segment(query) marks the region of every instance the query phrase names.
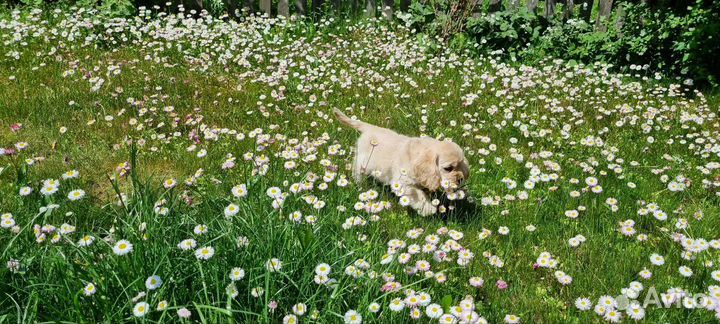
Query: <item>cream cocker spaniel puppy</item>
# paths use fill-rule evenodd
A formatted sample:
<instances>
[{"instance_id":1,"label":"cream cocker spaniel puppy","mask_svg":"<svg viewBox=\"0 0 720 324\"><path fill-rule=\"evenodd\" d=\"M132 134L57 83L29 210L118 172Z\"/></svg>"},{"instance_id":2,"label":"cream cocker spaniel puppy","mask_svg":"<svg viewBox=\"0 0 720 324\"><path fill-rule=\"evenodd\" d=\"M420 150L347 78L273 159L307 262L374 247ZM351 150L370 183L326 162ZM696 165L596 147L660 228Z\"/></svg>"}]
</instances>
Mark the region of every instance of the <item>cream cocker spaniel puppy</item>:
<instances>
[{"instance_id":1,"label":"cream cocker spaniel puppy","mask_svg":"<svg viewBox=\"0 0 720 324\"><path fill-rule=\"evenodd\" d=\"M393 131L350 118L335 108L334 113L340 122L359 131L361 134L357 141L355 158L353 164L353 175L356 182L360 181L364 175L371 175L378 180L387 185L398 184L402 185L402 195L409 199L409 205L421 215L425 216L436 213L437 207L431 203L429 193L441 188L449 193L454 192L469 175L469 166L462 150L457 144L446 141L440 141L430 138L421 138L404 136Z\"/></svg>"}]
</instances>

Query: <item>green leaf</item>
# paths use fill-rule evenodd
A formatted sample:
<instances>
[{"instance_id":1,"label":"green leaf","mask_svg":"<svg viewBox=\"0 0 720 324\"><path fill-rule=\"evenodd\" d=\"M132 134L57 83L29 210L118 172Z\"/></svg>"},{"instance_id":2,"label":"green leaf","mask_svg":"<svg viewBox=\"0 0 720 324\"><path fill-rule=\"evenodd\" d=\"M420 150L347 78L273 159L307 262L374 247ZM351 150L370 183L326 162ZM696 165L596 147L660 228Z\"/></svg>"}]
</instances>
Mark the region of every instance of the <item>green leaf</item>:
<instances>
[{"instance_id":1,"label":"green leaf","mask_svg":"<svg viewBox=\"0 0 720 324\"><path fill-rule=\"evenodd\" d=\"M312 243L314 240L314 234L311 228L309 227L304 227L299 234L299 238L300 242L301 245L304 250L308 248Z\"/></svg>"},{"instance_id":2,"label":"green leaf","mask_svg":"<svg viewBox=\"0 0 720 324\"><path fill-rule=\"evenodd\" d=\"M27 182L27 177L28 169L27 165L24 161L20 161L21 164L17 171L17 184L20 186L24 186Z\"/></svg>"},{"instance_id":3,"label":"green leaf","mask_svg":"<svg viewBox=\"0 0 720 324\"><path fill-rule=\"evenodd\" d=\"M451 296L449 295L445 295L441 300L441 305L444 311L447 313L450 311L450 308L452 305L453 300Z\"/></svg>"}]
</instances>

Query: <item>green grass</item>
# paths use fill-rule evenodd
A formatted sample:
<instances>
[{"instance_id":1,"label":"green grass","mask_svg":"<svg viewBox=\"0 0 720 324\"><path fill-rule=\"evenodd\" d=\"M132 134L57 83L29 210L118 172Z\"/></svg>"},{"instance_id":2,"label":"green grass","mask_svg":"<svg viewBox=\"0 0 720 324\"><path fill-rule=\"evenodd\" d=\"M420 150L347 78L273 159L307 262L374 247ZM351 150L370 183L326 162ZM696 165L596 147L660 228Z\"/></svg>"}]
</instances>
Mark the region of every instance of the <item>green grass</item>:
<instances>
[{"instance_id":1,"label":"green grass","mask_svg":"<svg viewBox=\"0 0 720 324\"><path fill-rule=\"evenodd\" d=\"M659 79L607 73L605 66L572 66L550 60L537 67L503 64L496 58L446 52L432 53L418 45L418 38L399 27L372 21L312 25L259 20L231 24L215 20L179 22L174 16L124 20L112 33L109 20L91 13L47 12L37 15L3 13L0 30L0 148L27 141L28 149L0 157L0 213L11 213L17 228L0 230L0 261L18 260L20 266L0 269L0 322L177 322L179 308L189 308L193 322L281 322L298 302L308 306L299 322L340 322L348 310L357 310L366 322L411 322L409 309L391 312L389 302L411 290L427 293L447 310L471 295L477 313L491 322L502 322L508 313L522 317L522 322L601 322L602 316L575 308L577 297L618 296L633 281L642 281L641 303L651 286L663 293L674 287L693 293L706 293L717 283L718 251L711 247L687 260L673 234L710 241L718 239L718 170L720 139L717 99ZM338 186L337 179L348 177L355 134L329 117L334 106L363 120L408 134L452 139L463 147L472 167L465 202L441 201L455 209L425 219L402 207L389 189L371 181ZM413 255L409 264L380 264L392 238L423 245L425 236L445 227L465 234L457 242L476 255L466 267L455 263L458 253L450 250L451 262L435 262L430 254ZM714 322L716 312L703 309L665 308L650 305L642 322ZM372 189L393 206L376 216L353 208L360 194ZM188 237L216 251L208 261L176 246ZM55 195L40 194L44 179L59 179L68 170L79 170L80 178L63 180ZM418 260L429 260L433 273L446 275L446 282L404 271ZM336 285L319 285L314 282L316 265L327 262ZM234 266L246 270L233 299L226 292ZM669 215L665 222L637 212L652 201ZM560 263L556 269L532 268L544 250ZM290 185L307 181L309 172L319 176L311 190L293 195ZM278 210L265 190L274 186L290 194ZM396 292L382 292L383 274L391 274L404 288ZM359 258L371 264L358 279L345 273ZM294 223L288 217L295 211L318 217L316 224ZM121 257L111 249L121 238L133 243L133 251ZM558 177L527 190L522 186L533 175ZM620 222L634 219L636 234L627 238L618 231ZM682 174L691 186L671 193L667 184ZM268 158L266 171L242 157L248 152ZM283 151L298 152L296 169L285 170ZM38 244L34 225L58 227ZM147 290L144 280L156 274L164 281L159 290ZM142 318L133 316L133 307L142 300L152 309ZM235 198L230 191L237 184L247 184L248 197ZM560 269L573 278L570 285L561 285L552 273ZM282 261L282 270L270 273L264 265L272 257ZM597 178L603 192L594 194L584 182L589 177ZM366 225L344 229L343 222L357 215ZM51 240L62 224L76 226L74 231ZM80 201L69 201L67 194L79 188L87 193ZM318 210L302 198L310 194L326 204ZM338 173L325 190L319 188L327 171ZM472 288L467 281L475 275L486 281L482 288ZM567 240L581 233L588 240L573 248ZM663 267L649 263L653 252L665 256ZM95 236L94 244L82 248L77 242L85 235ZM239 214L226 219L224 208L237 203ZM678 266L688 266L695 272L688 279L679 275ZM98 292L88 297L82 293L87 283L94 283ZM585 207L576 220L566 217L564 212ZM425 229L416 240L405 236L410 229ZM123 177L116 167L125 161L132 169ZM602 145L582 145L589 136L602 139ZM90 78L100 76L105 84L94 90ZM170 211L165 216L155 213L159 201ZM503 267L491 266L489 255L501 258ZM230 155L236 159L234 168L221 168ZM165 190L163 181L173 178L179 185ZM17 194L24 185L34 189L28 197ZM198 224L207 225L207 234L192 233ZM638 276L645 267L653 271L650 280ZM372 301L381 304L379 313L368 312ZM514 179L518 186L510 190L502 178ZM108 75L108 67L120 65L120 74ZM617 199L617 212L605 202L608 198ZM154 310L162 299L168 302L167 310ZM256 286L265 290L259 298L250 293ZM507 281L508 289L497 289L497 280ZM422 322L433 322L421 306ZM680 217L688 222L686 228L675 227ZM485 228L493 232L487 239L478 236ZM23 125L17 132L9 129L15 122ZM248 246L237 244L240 237L248 238ZM498 234L500 226L510 229L507 235ZM128 197L119 205L118 192ZM56 209L38 212L51 203Z\"/></svg>"}]
</instances>

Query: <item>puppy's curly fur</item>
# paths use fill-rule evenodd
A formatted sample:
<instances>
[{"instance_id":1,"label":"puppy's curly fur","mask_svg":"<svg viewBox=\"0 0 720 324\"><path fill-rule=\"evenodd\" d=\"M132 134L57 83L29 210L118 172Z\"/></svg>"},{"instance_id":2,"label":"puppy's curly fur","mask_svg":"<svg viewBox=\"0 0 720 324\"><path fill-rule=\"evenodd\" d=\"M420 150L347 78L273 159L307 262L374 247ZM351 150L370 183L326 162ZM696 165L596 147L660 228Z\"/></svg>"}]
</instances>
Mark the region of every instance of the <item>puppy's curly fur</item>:
<instances>
[{"instance_id":1,"label":"puppy's curly fur","mask_svg":"<svg viewBox=\"0 0 720 324\"><path fill-rule=\"evenodd\" d=\"M356 182L360 181L364 175L370 175L385 184L400 182L403 186L403 194L410 199L410 206L423 216L436 213L437 207L432 204L428 193L442 189L448 192L454 191L469 175L469 166L461 148L455 143L427 138L408 137L387 129L350 118L337 109L333 109L335 116L342 123L359 131L361 134L357 141L355 158L353 164L353 175Z\"/></svg>"}]
</instances>

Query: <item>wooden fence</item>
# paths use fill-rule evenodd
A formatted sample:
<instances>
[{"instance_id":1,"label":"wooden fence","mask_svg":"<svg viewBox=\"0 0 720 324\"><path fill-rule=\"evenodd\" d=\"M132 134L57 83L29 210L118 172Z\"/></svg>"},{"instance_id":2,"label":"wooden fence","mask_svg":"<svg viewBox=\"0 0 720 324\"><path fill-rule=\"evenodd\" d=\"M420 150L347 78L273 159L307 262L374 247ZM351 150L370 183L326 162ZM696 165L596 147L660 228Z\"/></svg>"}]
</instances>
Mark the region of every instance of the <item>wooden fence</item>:
<instances>
[{"instance_id":1,"label":"wooden fence","mask_svg":"<svg viewBox=\"0 0 720 324\"><path fill-rule=\"evenodd\" d=\"M386 19L391 19L396 10L407 11L413 0L259 0L219 0L224 2L226 9L231 13L238 9L260 12L272 16L288 16L292 14L304 15L318 15L328 9L338 12L348 12L356 14L363 10L367 16L376 16L379 10ZM491 12L506 10L517 10L523 5L530 11L550 19L554 18L557 5L563 5L562 19L579 18L589 22L594 6L597 6L596 28L604 31L607 27L602 23L609 18L613 7L613 0L542 0L542 7L539 8L540 0L524 0L524 4L519 0L447 0L452 10L469 10L478 13L484 10ZM206 8L211 0L191 0L190 5L201 9ZM414 0L428 3L433 0ZM618 6L617 10L621 11L623 6ZM579 12L575 18L576 6Z\"/></svg>"}]
</instances>

